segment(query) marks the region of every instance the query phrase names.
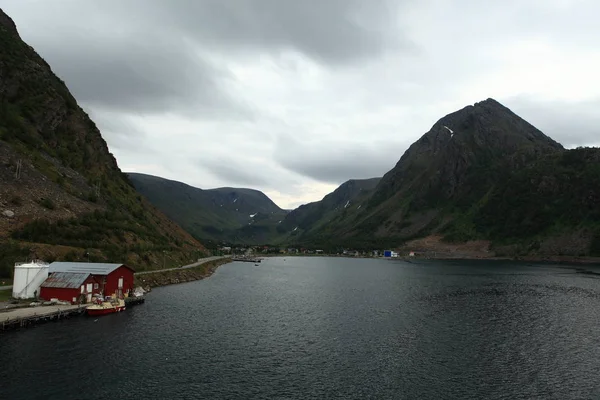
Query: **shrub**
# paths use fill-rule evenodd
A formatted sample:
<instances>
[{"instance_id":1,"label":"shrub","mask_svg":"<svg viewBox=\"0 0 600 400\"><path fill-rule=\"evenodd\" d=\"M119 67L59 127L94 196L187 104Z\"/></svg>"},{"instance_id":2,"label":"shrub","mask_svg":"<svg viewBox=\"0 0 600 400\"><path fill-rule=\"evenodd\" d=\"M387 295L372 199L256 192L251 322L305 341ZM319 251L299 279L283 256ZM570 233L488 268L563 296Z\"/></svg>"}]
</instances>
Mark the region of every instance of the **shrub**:
<instances>
[{"instance_id":1,"label":"shrub","mask_svg":"<svg viewBox=\"0 0 600 400\"><path fill-rule=\"evenodd\" d=\"M600 256L600 230L596 231L592 239L590 246L590 255L593 256Z\"/></svg>"},{"instance_id":2,"label":"shrub","mask_svg":"<svg viewBox=\"0 0 600 400\"><path fill-rule=\"evenodd\" d=\"M74 251L70 251L64 256L64 260L68 262L73 262L79 260L78 253Z\"/></svg>"},{"instance_id":3,"label":"shrub","mask_svg":"<svg viewBox=\"0 0 600 400\"><path fill-rule=\"evenodd\" d=\"M54 203L51 199L47 198L45 198L41 200L39 204L48 209L53 210L56 208Z\"/></svg>"}]
</instances>

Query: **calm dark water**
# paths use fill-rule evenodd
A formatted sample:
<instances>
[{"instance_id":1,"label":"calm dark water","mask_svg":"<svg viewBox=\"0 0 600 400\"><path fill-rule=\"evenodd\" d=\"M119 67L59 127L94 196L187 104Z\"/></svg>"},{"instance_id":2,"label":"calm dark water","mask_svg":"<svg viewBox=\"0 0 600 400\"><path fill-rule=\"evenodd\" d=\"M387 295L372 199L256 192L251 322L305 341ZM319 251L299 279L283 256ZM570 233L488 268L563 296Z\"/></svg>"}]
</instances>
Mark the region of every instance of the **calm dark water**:
<instances>
[{"instance_id":1,"label":"calm dark water","mask_svg":"<svg viewBox=\"0 0 600 400\"><path fill-rule=\"evenodd\" d=\"M222 266L210 279L153 290L145 304L131 308L126 313L98 318L81 318L43 325L29 330L0 335L0 399L96 399L119 398L152 399L364 399L600 399L600 276L571 268L498 262L425 262L414 264L398 261L322 258L266 259L262 264L234 263Z\"/></svg>"}]
</instances>

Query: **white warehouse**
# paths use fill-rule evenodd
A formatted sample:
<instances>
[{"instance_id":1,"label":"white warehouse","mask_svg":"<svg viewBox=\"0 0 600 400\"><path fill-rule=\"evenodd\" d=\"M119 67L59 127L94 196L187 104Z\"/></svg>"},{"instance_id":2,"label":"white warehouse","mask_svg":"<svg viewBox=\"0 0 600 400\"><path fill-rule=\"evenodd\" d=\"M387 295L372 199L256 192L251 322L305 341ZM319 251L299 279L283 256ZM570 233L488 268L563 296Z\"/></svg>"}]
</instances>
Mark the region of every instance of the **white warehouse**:
<instances>
[{"instance_id":1,"label":"white warehouse","mask_svg":"<svg viewBox=\"0 0 600 400\"><path fill-rule=\"evenodd\" d=\"M33 260L30 262L20 263L16 263L14 269L13 292L12 296L17 299L26 299L35 297L36 292L39 296L39 290L42 283L48 278L49 270L49 264L39 260Z\"/></svg>"}]
</instances>

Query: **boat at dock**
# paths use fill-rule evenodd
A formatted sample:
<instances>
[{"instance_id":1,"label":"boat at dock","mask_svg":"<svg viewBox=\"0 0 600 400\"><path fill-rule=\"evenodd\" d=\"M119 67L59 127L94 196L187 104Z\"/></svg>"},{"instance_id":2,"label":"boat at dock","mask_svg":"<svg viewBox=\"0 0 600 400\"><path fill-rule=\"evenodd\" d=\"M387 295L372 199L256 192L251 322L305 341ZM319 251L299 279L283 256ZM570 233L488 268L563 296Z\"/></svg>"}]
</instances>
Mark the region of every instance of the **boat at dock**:
<instances>
[{"instance_id":1,"label":"boat at dock","mask_svg":"<svg viewBox=\"0 0 600 400\"><path fill-rule=\"evenodd\" d=\"M92 306L88 306L86 310L88 315L93 316L104 315L123 311L127 308L124 300L115 298L108 297L103 300L99 297Z\"/></svg>"}]
</instances>

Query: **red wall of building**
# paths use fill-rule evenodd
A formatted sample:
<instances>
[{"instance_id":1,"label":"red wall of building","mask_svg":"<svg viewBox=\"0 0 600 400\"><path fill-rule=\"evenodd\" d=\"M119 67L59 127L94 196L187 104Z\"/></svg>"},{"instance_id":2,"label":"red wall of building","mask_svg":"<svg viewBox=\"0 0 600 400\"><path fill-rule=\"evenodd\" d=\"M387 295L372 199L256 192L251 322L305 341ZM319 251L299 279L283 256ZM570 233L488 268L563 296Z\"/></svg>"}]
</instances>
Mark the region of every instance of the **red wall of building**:
<instances>
[{"instance_id":1,"label":"red wall of building","mask_svg":"<svg viewBox=\"0 0 600 400\"><path fill-rule=\"evenodd\" d=\"M134 275L134 271L130 268L124 265L111 272L106 278L105 286L104 295L107 296L111 295L117 291L119 278L123 277L123 295L125 295L129 290L133 290Z\"/></svg>"},{"instance_id":2,"label":"red wall of building","mask_svg":"<svg viewBox=\"0 0 600 400\"><path fill-rule=\"evenodd\" d=\"M67 288L45 287L41 287L39 296L40 298L48 301L53 298L63 301L73 302L73 297L76 297L76 302L75 303L79 302L81 293L81 288ZM89 276L83 284L84 286L84 293L87 299L87 284L90 283L92 284L92 294L99 293L102 286L98 285L98 288L94 288L94 283L97 283L93 276Z\"/></svg>"},{"instance_id":3,"label":"red wall of building","mask_svg":"<svg viewBox=\"0 0 600 400\"><path fill-rule=\"evenodd\" d=\"M81 292L79 287L78 289L70 288L65 288L45 287L41 287L39 297L44 300L48 301L53 298L56 298L62 301L67 301L72 302L74 296L77 300Z\"/></svg>"}]
</instances>

